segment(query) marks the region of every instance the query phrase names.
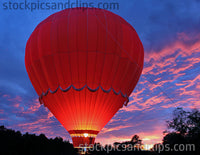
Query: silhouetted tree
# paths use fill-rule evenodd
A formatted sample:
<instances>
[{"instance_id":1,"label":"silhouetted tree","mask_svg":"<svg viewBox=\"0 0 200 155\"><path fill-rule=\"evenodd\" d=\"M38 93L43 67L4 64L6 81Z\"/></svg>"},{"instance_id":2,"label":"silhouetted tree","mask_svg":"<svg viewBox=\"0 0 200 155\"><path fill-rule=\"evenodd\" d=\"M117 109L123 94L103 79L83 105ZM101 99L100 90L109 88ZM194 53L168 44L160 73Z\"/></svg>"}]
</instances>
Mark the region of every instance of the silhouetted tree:
<instances>
[{"instance_id":1,"label":"silhouetted tree","mask_svg":"<svg viewBox=\"0 0 200 155\"><path fill-rule=\"evenodd\" d=\"M180 133L182 135L186 135L184 134L188 133L188 112L184 111L182 108L178 108L174 110L173 113L173 119L171 121L167 121L167 125L169 129L171 129L175 130L175 131Z\"/></svg>"},{"instance_id":2,"label":"silhouetted tree","mask_svg":"<svg viewBox=\"0 0 200 155\"><path fill-rule=\"evenodd\" d=\"M200 154L200 112L196 109L195 109L191 111L186 111L181 108L178 108L174 110L173 114L173 118L171 121L167 121L168 130L169 129L173 131L169 132L171 131L166 131L164 132L168 133L163 139L163 144L169 144L170 148L174 148L174 145L177 144L194 144L195 146L195 152L191 152L194 154Z\"/></svg>"},{"instance_id":3,"label":"silhouetted tree","mask_svg":"<svg viewBox=\"0 0 200 155\"><path fill-rule=\"evenodd\" d=\"M167 134L163 139L163 144L165 145L166 144L170 144L168 146L171 148L173 148L175 144L186 144L187 142L186 138L182 135L179 133L172 132L172 133Z\"/></svg>"}]
</instances>

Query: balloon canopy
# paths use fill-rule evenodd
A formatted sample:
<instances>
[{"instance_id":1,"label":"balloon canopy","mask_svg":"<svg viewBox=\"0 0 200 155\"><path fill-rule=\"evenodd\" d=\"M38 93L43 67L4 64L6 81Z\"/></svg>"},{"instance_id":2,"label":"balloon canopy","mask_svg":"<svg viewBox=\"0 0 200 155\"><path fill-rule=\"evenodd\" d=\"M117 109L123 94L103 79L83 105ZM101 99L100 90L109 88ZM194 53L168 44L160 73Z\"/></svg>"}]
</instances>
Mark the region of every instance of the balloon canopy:
<instances>
[{"instance_id":1,"label":"balloon canopy","mask_svg":"<svg viewBox=\"0 0 200 155\"><path fill-rule=\"evenodd\" d=\"M136 32L132 26L119 16L106 10L94 8L73 8L58 12L50 16L39 24L35 29L28 40L26 45L25 62L27 72L32 83L39 97L41 103L48 108L70 134L72 138L75 147L86 147L86 145L93 144L96 136L100 131L123 105L128 103L128 98L136 85L143 69L144 53L143 46Z\"/></svg>"}]
</instances>

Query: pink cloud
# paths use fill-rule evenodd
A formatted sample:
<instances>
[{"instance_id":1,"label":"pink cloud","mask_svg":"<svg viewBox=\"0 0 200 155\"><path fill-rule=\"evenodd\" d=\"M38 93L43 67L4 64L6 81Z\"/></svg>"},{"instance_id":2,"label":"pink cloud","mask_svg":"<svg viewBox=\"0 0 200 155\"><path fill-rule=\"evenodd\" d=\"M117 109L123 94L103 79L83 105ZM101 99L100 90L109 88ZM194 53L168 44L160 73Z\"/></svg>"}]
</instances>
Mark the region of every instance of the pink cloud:
<instances>
[{"instance_id":1,"label":"pink cloud","mask_svg":"<svg viewBox=\"0 0 200 155\"><path fill-rule=\"evenodd\" d=\"M21 96L11 97L10 95L6 94L4 94L3 97L7 99L6 100L10 102L11 104L9 105L15 108L21 109L24 110L22 109L24 108L20 107L22 100Z\"/></svg>"},{"instance_id":2,"label":"pink cloud","mask_svg":"<svg viewBox=\"0 0 200 155\"><path fill-rule=\"evenodd\" d=\"M153 58L157 60L168 55L173 54L178 50L182 50L181 55L186 56L191 55L193 53L199 53L200 49L200 40L196 41L195 43L191 44L188 46L185 42L186 40L180 40L180 37L178 33L177 37L177 41L176 41L171 44L166 44L165 48L164 46L160 51L149 51L145 53L145 61L147 62L151 59ZM183 31L182 36L184 33L185 37L186 35L187 37L187 41L190 40L194 39L194 36L191 37L189 36L185 33ZM196 34L195 37L198 38L196 37L200 38L200 34ZM173 61L173 58L172 59Z\"/></svg>"},{"instance_id":3,"label":"pink cloud","mask_svg":"<svg viewBox=\"0 0 200 155\"><path fill-rule=\"evenodd\" d=\"M6 94L4 94L3 97L6 98L10 98L10 95Z\"/></svg>"},{"instance_id":4,"label":"pink cloud","mask_svg":"<svg viewBox=\"0 0 200 155\"><path fill-rule=\"evenodd\" d=\"M32 114L39 110L39 109L41 106L41 105L38 100L39 99L33 99L31 102L31 103L27 110L26 110L21 113L28 114Z\"/></svg>"},{"instance_id":5,"label":"pink cloud","mask_svg":"<svg viewBox=\"0 0 200 155\"><path fill-rule=\"evenodd\" d=\"M0 114L3 114L4 110L2 109L0 109Z\"/></svg>"},{"instance_id":6,"label":"pink cloud","mask_svg":"<svg viewBox=\"0 0 200 155\"><path fill-rule=\"evenodd\" d=\"M101 133L107 133L108 132L118 130L116 131L130 127L132 126L129 125L125 126L119 125L121 126L117 126L110 128L108 128L104 127L101 131Z\"/></svg>"},{"instance_id":7,"label":"pink cloud","mask_svg":"<svg viewBox=\"0 0 200 155\"><path fill-rule=\"evenodd\" d=\"M38 134L44 133L50 135L48 134L52 135L51 134L53 135L54 132L51 129L50 131L51 127L52 126L49 126L53 121L47 118L41 118L43 119L39 119L33 122L24 123L20 124L17 125L17 127L27 132Z\"/></svg>"},{"instance_id":8,"label":"pink cloud","mask_svg":"<svg viewBox=\"0 0 200 155\"><path fill-rule=\"evenodd\" d=\"M145 63L149 65L145 66L144 65L143 76L148 78L143 80L140 84L145 85L145 90L148 89L152 91L159 88L164 91L164 85L170 83L174 82L176 80L178 81L176 81L175 86L177 86L176 90L180 90L179 96L182 96L189 95L194 98L200 98L199 90L200 80L200 75L198 75L192 80L187 80L186 76L188 76L186 71L193 67L194 67L195 64L200 62L200 58L195 56L200 56L200 40L195 42L195 43L189 46L184 42L193 39L185 33L181 33L177 35L177 41L170 45L165 46L164 48L159 51L151 51L146 53L145 58ZM131 96L133 96L133 101L131 101L129 105L133 103L138 102L142 101L137 97L140 96L143 91L134 91ZM163 101L164 98L160 97L161 99L156 98L159 97L151 96L153 97L146 102L150 102L148 103L142 103L145 105L153 105L152 101L156 104L160 102L158 101ZM178 60L177 59L180 55L183 59L184 58L180 68L177 67ZM167 73L170 77L170 79L165 78L165 81L163 78L165 77L160 77L163 73ZM192 90L187 90L187 88L195 85L196 89ZM156 76L156 79L151 81L151 75ZM177 80L179 77L185 77L184 80ZM131 105L133 109L137 109L138 110L135 105ZM198 36L199 37L200 36L198 33L194 38ZM165 107L171 107L169 106L162 106ZM174 106L174 107L178 105L179 104L175 105ZM152 60L154 60L153 62L152 64ZM156 68L156 72L154 71Z\"/></svg>"}]
</instances>

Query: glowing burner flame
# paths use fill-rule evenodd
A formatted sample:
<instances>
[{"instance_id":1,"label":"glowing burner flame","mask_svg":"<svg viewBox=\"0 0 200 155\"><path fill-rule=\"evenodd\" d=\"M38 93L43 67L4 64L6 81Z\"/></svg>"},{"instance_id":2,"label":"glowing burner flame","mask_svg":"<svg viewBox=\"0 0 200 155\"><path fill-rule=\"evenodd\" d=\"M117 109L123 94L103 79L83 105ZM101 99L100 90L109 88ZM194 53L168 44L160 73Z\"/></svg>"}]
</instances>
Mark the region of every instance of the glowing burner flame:
<instances>
[{"instance_id":1,"label":"glowing burner flame","mask_svg":"<svg viewBox=\"0 0 200 155\"><path fill-rule=\"evenodd\" d=\"M84 137L88 137L88 133L84 133L84 135L83 133Z\"/></svg>"}]
</instances>

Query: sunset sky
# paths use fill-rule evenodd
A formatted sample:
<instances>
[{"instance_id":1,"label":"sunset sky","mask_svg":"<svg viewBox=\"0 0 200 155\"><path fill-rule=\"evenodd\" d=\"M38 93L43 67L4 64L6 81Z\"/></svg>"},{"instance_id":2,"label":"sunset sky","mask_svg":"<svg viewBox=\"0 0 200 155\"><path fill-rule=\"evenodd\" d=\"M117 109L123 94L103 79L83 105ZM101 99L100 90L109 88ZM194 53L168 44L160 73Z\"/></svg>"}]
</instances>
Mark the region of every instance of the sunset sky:
<instances>
[{"instance_id":1,"label":"sunset sky","mask_svg":"<svg viewBox=\"0 0 200 155\"><path fill-rule=\"evenodd\" d=\"M108 2L119 2L119 10L109 10L121 16L133 26L139 35L144 47L145 53L145 59L143 72L138 84L130 97L130 101L127 107L122 108L103 129L96 138L96 142L104 144L112 144L112 142L130 140L134 134L139 135L145 144L154 144L162 141L163 132L166 128L166 120L170 120L172 116L172 111L177 107L182 107L187 110L194 108L200 109L200 8L200 0L195 0L191 1L185 0L168 0L164 1L158 0L112 0ZM43 133L49 137L54 137L59 136L66 140L71 140L69 134L49 111L49 110L39 103L37 94L33 88L25 69L24 59L26 42L34 29L40 22L53 13L60 10L36 10L32 11L28 10L5 10L2 3L9 2L5 0L0 2L0 125L5 125L6 127L21 131L23 133L27 132L38 134ZM98 2L92 0L86 2ZM20 3L25 1L19 0ZM102 0L100 2L107 2Z\"/></svg>"}]
</instances>

